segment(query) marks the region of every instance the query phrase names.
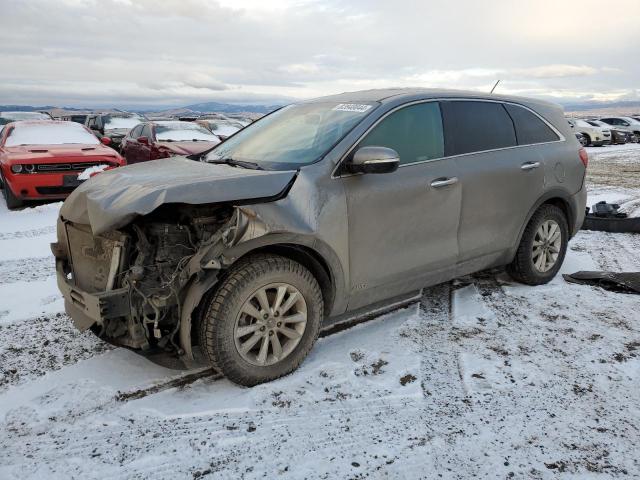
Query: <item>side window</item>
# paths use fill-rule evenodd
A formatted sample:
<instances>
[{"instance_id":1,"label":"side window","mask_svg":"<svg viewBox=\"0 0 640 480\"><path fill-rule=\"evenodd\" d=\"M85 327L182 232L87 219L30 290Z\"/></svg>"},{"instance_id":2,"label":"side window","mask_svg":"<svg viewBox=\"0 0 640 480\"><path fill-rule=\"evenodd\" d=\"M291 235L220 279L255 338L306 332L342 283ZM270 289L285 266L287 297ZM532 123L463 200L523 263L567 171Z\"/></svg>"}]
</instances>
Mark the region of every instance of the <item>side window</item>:
<instances>
[{"instance_id":1,"label":"side window","mask_svg":"<svg viewBox=\"0 0 640 480\"><path fill-rule=\"evenodd\" d=\"M444 141L441 112L438 102L427 102L405 107L389 115L370 131L364 139L359 143L358 147L369 146L381 146L394 149L399 155L401 164L406 164L444 157Z\"/></svg>"},{"instance_id":2,"label":"side window","mask_svg":"<svg viewBox=\"0 0 640 480\"><path fill-rule=\"evenodd\" d=\"M140 136L142 136L146 137L150 140L152 139L151 130L151 128L149 124L145 124L143 128Z\"/></svg>"},{"instance_id":3,"label":"side window","mask_svg":"<svg viewBox=\"0 0 640 480\"><path fill-rule=\"evenodd\" d=\"M517 145L514 125L505 108L501 103L476 101L447 101L441 103L443 115L445 135L445 152L447 156L455 155L515 146Z\"/></svg>"},{"instance_id":4,"label":"side window","mask_svg":"<svg viewBox=\"0 0 640 480\"><path fill-rule=\"evenodd\" d=\"M525 108L519 106L508 104L504 104L515 125L516 135L518 145L525 145L557 141L559 138L555 132L544 122L537 116Z\"/></svg>"},{"instance_id":5,"label":"side window","mask_svg":"<svg viewBox=\"0 0 640 480\"><path fill-rule=\"evenodd\" d=\"M90 117L88 121L88 124L89 128L90 128L96 125L96 117Z\"/></svg>"}]
</instances>

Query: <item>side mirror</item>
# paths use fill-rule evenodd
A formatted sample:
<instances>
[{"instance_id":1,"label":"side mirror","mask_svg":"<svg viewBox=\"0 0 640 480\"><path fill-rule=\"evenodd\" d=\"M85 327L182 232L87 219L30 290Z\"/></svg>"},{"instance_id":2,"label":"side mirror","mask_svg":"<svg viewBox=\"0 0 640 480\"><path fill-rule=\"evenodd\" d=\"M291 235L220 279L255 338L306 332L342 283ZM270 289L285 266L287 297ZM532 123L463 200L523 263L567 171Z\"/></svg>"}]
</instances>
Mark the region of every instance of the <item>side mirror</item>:
<instances>
[{"instance_id":1,"label":"side mirror","mask_svg":"<svg viewBox=\"0 0 640 480\"><path fill-rule=\"evenodd\" d=\"M399 155L395 150L389 148L378 146L368 146L358 149L355 153L351 161L347 165L347 170L352 173L378 174L394 172L398 168L400 160Z\"/></svg>"},{"instance_id":2,"label":"side mirror","mask_svg":"<svg viewBox=\"0 0 640 480\"><path fill-rule=\"evenodd\" d=\"M622 125L626 127L629 127L630 125L630 123L629 123L625 121L626 122L622 122Z\"/></svg>"},{"instance_id":3,"label":"side mirror","mask_svg":"<svg viewBox=\"0 0 640 480\"><path fill-rule=\"evenodd\" d=\"M106 145L106 146L110 145L111 141L111 139L107 137L102 137L100 140L102 144Z\"/></svg>"},{"instance_id":4,"label":"side mirror","mask_svg":"<svg viewBox=\"0 0 640 480\"><path fill-rule=\"evenodd\" d=\"M142 137L138 137L137 142L144 145L148 145L149 143L149 141L148 137L144 136L140 136Z\"/></svg>"}]
</instances>

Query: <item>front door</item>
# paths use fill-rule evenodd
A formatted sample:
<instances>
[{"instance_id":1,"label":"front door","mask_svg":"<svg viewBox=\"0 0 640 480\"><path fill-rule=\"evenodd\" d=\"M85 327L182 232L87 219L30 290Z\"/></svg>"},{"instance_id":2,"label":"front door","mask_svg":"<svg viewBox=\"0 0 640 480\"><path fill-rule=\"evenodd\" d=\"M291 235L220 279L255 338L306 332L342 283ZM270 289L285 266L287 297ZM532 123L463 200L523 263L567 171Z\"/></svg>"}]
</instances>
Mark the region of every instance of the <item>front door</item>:
<instances>
[{"instance_id":1,"label":"front door","mask_svg":"<svg viewBox=\"0 0 640 480\"><path fill-rule=\"evenodd\" d=\"M350 310L416 290L428 283L437 283L450 277L455 268L458 253L457 234L461 200L461 192L455 162L449 159L443 159L444 143L440 110L437 102L426 102L400 108L383 119L360 141L354 152L360 147L374 145L392 148L399 153L401 165L394 173L344 176L341 180L344 185L347 202L349 233L350 281Z\"/></svg>"}]
</instances>

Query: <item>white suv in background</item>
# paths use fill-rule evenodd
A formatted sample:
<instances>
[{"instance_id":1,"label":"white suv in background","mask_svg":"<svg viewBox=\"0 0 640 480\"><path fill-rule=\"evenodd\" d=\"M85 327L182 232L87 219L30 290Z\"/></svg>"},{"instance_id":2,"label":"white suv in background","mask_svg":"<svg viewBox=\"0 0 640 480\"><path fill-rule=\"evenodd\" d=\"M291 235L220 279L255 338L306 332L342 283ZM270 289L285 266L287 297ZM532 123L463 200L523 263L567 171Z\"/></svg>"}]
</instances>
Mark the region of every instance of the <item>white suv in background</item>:
<instances>
[{"instance_id":1,"label":"white suv in background","mask_svg":"<svg viewBox=\"0 0 640 480\"><path fill-rule=\"evenodd\" d=\"M586 145L597 146L601 146L605 144L610 144L611 140L611 133L609 129L591 125L587 121L578 119L567 118L567 120L574 132L582 134L586 139Z\"/></svg>"},{"instance_id":2,"label":"white suv in background","mask_svg":"<svg viewBox=\"0 0 640 480\"><path fill-rule=\"evenodd\" d=\"M617 127L619 129L629 131L634 134L637 140L640 141L640 121L637 120L631 117L622 116L620 117L611 117L601 118L600 120L605 123L609 125Z\"/></svg>"}]
</instances>

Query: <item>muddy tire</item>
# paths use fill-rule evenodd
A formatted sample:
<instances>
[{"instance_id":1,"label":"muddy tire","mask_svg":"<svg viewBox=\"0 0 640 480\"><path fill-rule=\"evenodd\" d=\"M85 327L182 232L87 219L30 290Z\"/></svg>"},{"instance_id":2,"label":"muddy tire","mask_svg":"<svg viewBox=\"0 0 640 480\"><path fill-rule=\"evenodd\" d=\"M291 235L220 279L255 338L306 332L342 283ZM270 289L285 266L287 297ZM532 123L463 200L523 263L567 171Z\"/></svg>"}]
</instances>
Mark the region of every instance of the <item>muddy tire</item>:
<instances>
[{"instance_id":1,"label":"muddy tire","mask_svg":"<svg viewBox=\"0 0 640 480\"><path fill-rule=\"evenodd\" d=\"M203 349L214 367L218 369L230 380L243 386L252 386L284 376L296 369L308 354L317 339L323 315L323 299L319 284L310 271L297 262L281 256L260 254L251 256L232 267L216 290L205 300L200 326L200 337Z\"/></svg>"},{"instance_id":2,"label":"muddy tire","mask_svg":"<svg viewBox=\"0 0 640 480\"><path fill-rule=\"evenodd\" d=\"M539 285L547 283L554 278L561 267L566 253L569 234L568 222L566 216L562 210L556 206L544 204L534 214L526 227L514 259L507 268L507 272L516 280L527 285Z\"/></svg>"}]
</instances>

